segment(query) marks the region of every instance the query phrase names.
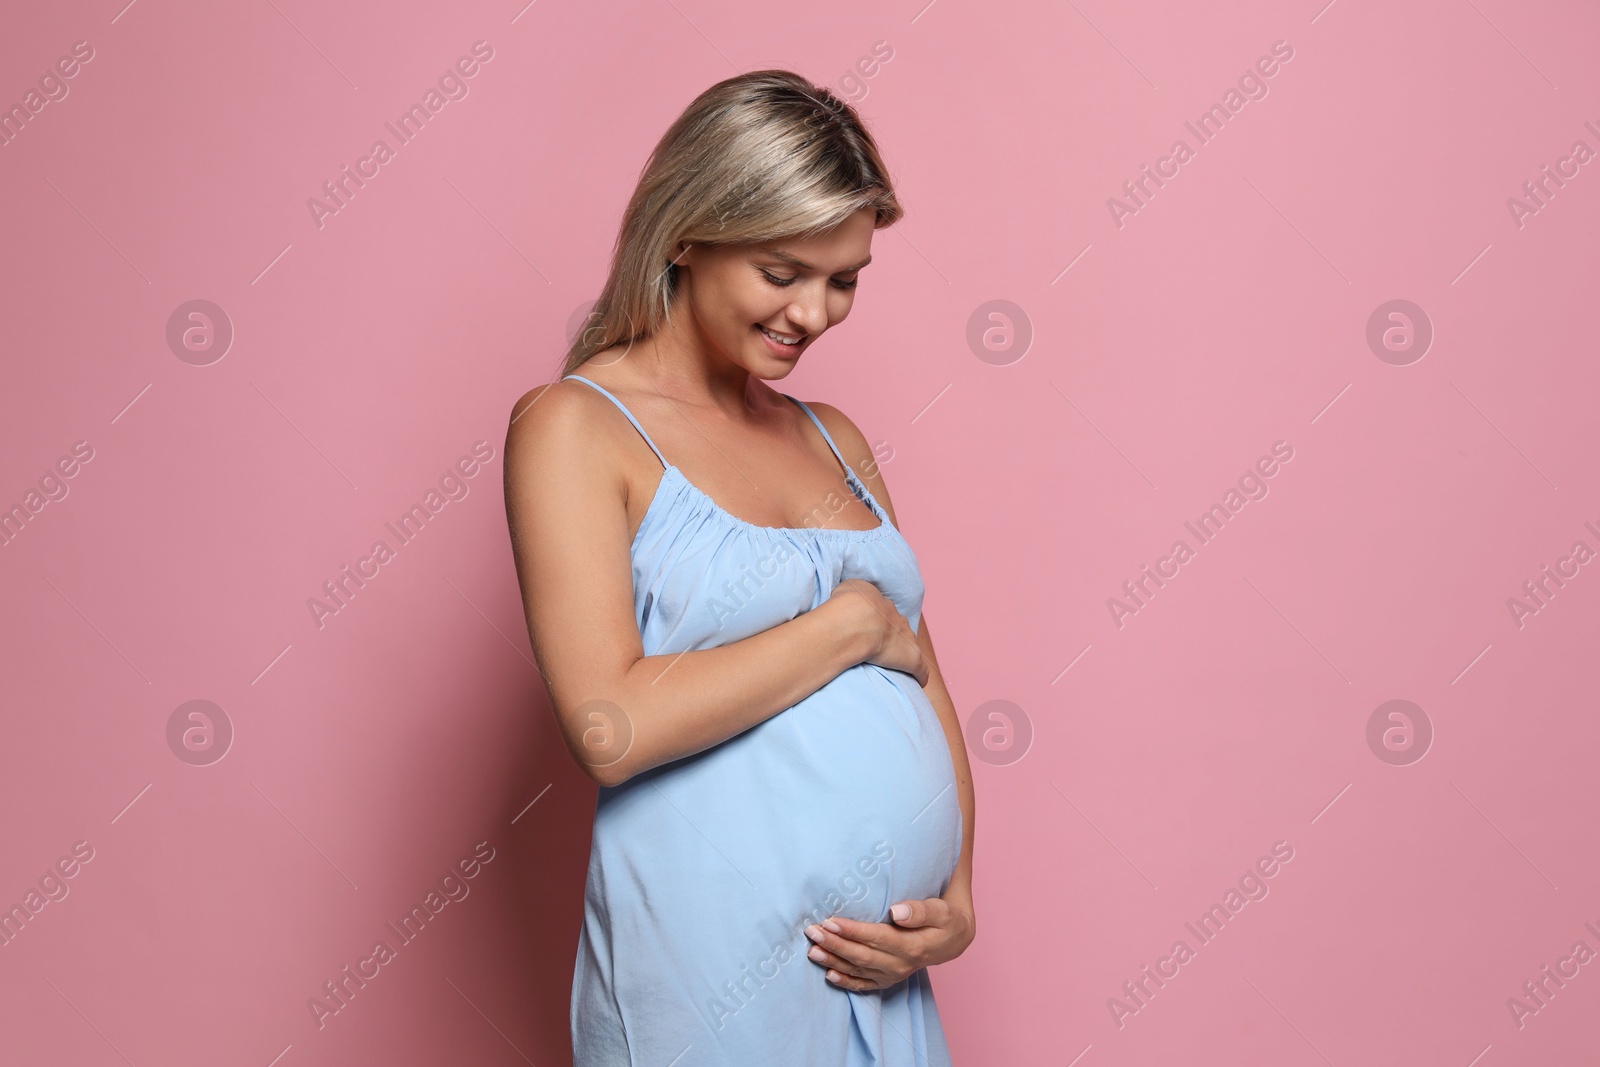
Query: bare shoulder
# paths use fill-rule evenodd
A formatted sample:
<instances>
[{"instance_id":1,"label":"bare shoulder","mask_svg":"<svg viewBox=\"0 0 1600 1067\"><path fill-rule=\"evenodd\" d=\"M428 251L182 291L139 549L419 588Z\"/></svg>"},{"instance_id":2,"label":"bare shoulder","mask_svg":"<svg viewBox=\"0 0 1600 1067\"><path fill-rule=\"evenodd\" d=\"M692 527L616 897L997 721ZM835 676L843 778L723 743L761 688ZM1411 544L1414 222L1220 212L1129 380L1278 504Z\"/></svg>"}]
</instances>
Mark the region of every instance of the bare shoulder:
<instances>
[{"instance_id":1,"label":"bare shoulder","mask_svg":"<svg viewBox=\"0 0 1600 1067\"><path fill-rule=\"evenodd\" d=\"M822 401L805 401L823 423L846 461L889 515L891 522L898 526L892 501L882 474L879 457L859 427L837 406Z\"/></svg>"},{"instance_id":2,"label":"bare shoulder","mask_svg":"<svg viewBox=\"0 0 1600 1067\"><path fill-rule=\"evenodd\" d=\"M871 458L871 450L863 433L841 409L830 403L807 400L806 404L821 420L848 463L862 476L861 466Z\"/></svg>"},{"instance_id":3,"label":"bare shoulder","mask_svg":"<svg viewBox=\"0 0 1600 1067\"><path fill-rule=\"evenodd\" d=\"M560 380L532 388L517 399L510 412L504 454L508 481L514 476L544 479L562 470L580 479L622 484L622 470L619 445L614 434L609 433L602 407L609 408L611 403L591 388L576 382Z\"/></svg>"},{"instance_id":4,"label":"bare shoulder","mask_svg":"<svg viewBox=\"0 0 1600 1067\"><path fill-rule=\"evenodd\" d=\"M546 446L592 447L606 437L596 431L594 413L610 403L595 390L575 382L558 380L531 388L516 400L510 412L507 432L508 450L512 441L520 443L525 451L529 448L540 451Z\"/></svg>"}]
</instances>

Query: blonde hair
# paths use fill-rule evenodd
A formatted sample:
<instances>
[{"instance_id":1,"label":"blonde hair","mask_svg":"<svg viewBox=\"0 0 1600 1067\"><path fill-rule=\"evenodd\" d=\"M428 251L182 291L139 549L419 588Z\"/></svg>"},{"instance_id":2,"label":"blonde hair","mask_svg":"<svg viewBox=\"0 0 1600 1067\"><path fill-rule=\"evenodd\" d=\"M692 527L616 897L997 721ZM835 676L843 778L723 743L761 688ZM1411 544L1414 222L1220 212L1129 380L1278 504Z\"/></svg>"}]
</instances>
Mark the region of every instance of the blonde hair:
<instances>
[{"instance_id":1,"label":"blonde hair","mask_svg":"<svg viewBox=\"0 0 1600 1067\"><path fill-rule=\"evenodd\" d=\"M678 267L671 263L678 242L713 246L815 236L831 229L862 208L875 210L874 229L891 225L903 216L876 144L853 107L828 90L786 70L762 70L727 78L700 94L669 127L650 155L622 218L606 282L585 324L567 350L562 374L572 373L593 356L616 343L646 339L664 325L677 288Z\"/></svg>"}]
</instances>

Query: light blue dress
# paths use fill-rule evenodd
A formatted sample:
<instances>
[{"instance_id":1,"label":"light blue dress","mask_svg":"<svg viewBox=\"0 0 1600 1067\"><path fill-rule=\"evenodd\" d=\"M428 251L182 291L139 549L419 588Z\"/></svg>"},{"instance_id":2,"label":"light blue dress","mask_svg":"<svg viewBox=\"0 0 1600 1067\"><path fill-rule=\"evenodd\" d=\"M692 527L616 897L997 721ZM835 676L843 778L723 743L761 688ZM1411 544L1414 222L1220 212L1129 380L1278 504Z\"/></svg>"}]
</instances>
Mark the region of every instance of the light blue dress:
<instances>
[{"instance_id":1,"label":"light blue dress","mask_svg":"<svg viewBox=\"0 0 1600 1067\"><path fill-rule=\"evenodd\" d=\"M833 915L884 923L895 901L943 896L959 858L963 826L950 751L937 713L912 674L864 663L846 669L808 697L720 744L599 789L570 1011L575 1067L944 1067L951 1062L926 968L887 989L855 993L826 982L824 967L808 959L805 927ZM848 486L881 521L874 529L773 528L748 523L727 513L667 462L629 410L601 385L572 374L616 403L666 468L631 547L636 616L646 656L723 646L764 631L821 605L844 578L870 580L917 629L925 590L913 551L848 464L815 414L797 399L842 465Z\"/></svg>"}]
</instances>

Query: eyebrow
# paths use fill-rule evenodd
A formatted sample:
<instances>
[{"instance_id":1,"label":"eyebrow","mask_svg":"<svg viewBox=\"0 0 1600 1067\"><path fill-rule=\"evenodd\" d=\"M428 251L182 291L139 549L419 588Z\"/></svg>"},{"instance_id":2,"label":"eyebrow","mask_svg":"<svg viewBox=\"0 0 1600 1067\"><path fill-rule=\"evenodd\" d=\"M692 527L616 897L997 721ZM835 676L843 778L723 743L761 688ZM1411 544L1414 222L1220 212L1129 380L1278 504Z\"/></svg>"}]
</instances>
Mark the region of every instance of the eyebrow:
<instances>
[{"instance_id":1,"label":"eyebrow","mask_svg":"<svg viewBox=\"0 0 1600 1067\"><path fill-rule=\"evenodd\" d=\"M804 270L814 269L812 265L785 251L773 249L763 249L763 253L783 261ZM872 259L870 253L867 258L854 265L846 267L835 273L843 273L858 270L869 264Z\"/></svg>"}]
</instances>

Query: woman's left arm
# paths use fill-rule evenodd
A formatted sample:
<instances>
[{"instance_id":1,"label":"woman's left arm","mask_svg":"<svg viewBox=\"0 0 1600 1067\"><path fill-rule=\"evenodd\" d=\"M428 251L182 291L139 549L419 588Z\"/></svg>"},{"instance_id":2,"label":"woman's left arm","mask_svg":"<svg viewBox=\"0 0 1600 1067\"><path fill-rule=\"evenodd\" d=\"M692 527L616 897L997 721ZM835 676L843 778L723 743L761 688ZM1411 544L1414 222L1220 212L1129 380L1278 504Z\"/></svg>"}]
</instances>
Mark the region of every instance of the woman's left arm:
<instances>
[{"instance_id":1,"label":"woman's left arm","mask_svg":"<svg viewBox=\"0 0 1600 1067\"><path fill-rule=\"evenodd\" d=\"M975 839L975 793L960 720L940 670L924 610L919 621L917 641L930 670L924 692L940 718L952 763L963 825L961 852L945 893L941 897L897 902L891 908L891 923L870 923L834 916L805 930L814 943L809 958L828 969L827 979L838 987L854 990L881 989L905 979L917 969L948 961L961 954L975 938L976 928L972 889L973 852ZM812 403L853 467L898 528L891 499L864 435L841 413L827 404Z\"/></svg>"}]
</instances>

